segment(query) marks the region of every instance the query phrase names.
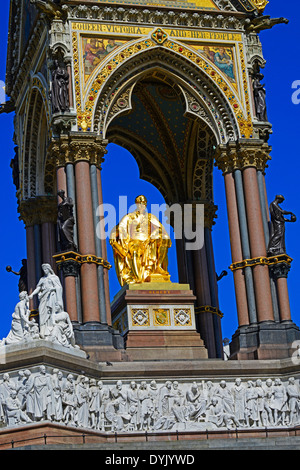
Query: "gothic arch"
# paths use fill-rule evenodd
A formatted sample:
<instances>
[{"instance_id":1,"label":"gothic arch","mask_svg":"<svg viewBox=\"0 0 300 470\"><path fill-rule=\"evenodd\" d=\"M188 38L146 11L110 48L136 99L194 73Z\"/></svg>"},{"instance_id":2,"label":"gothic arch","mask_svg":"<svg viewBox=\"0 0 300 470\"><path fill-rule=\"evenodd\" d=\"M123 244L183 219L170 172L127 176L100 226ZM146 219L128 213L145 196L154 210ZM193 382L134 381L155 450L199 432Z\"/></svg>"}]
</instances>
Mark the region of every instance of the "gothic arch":
<instances>
[{"instance_id":1,"label":"gothic arch","mask_svg":"<svg viewBox=\"0 0 300 470\"><path fill-rule=\"evenodd\" d=\"M127 49L123 49L111 57L110 61L100 65L85 100L85 110L82 114L80 126L83 122L104 137L108 123L107 116L109 116L112 109L118 107L118 101L122 95L127 93L130 102L130 88L145 75L152 74L155 70L170 79L173 83L182 88L182 92L193 99L197 104L198 110L192 110L188 101L186 110L197 115L200 111L206 115L206 120L216 134L218 143L225 143L231 140L236 140L241 134L238 118L242 118L241 104L239 99L214 66L204 59L201 55L191 51L187 46L171 41L178 47L171 48L160 46L153 47L139 52L139 46L142 50L145 43L151 42L143 40L132 45ZM186 51L184 55L180 54L178 50ZM116 112L123 112L127 109L120 109Z\"/></svg>"},{"instance_id":2,"label":"gothic arch","mask_svg":"<svg viewBox=\"0 0 300 470\"><path fill-rule=\"evenodd\" d=\"M54 182L54 168L50 168L47 159L47 150L49 141L51 137L50 124L50 112L46 96L45 88L43 82L39 76L33 76L30 91L28 95L28 103L26 111L26 119L24 137L24 149L22 157L23 161L22 188L22 198L25 199L47 194L52 193Z\"/></svg>"},{"instance_id":3,"label":"gothic arch","mask_svg":"<svg viewBox=\"0 0 300 470\"><path fill-rule=\"evenodd\" d=\"M104 88L95 110L94 125L99 134L110 142L114 142L124 147L132 153L139 166L141 178L155 185L163 195L166 201L170 203L177 201L195 200L202 201L212 201L213 197L212 191L213 149L225 134L219 120L217 125L215 120L218 112L207 94L197 92L193 87L172 71L168 70L161 65L151 63L149 67L145 67L142 71L136 70L136 73L123 84L116 82L112 88L111 83L107 84L110 91L104 98ZM160 110L154 97L146 91L149 83L164 85L172 95L181 110L176 112L185 118L184 138L181 145L177 145L169 123L166 118L166 110ZM123 119L127 120L132 115L132 119L140 119L134 117L135 99L136 95L143 104L144 114L148 116L148 121L154 123L157 135L164 145L162 149L155 149L148 137L132 130L122 128L120 124ZM234 138L234 129L227 124L229 130L230 138ZM205 145L200 138L200 134L204 135Z\"/></svg>"}]
</instances>

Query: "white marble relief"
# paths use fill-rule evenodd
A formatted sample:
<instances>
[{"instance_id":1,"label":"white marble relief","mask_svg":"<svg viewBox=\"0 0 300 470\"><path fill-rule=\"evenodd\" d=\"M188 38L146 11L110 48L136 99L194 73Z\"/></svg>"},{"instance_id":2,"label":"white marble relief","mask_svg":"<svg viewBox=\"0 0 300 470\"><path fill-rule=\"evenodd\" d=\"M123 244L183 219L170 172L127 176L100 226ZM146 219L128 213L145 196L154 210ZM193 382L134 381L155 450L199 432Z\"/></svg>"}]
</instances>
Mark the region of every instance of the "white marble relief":
<instances>
[{"instance_id":1,"label":"white marble relief","mask_svg":"<svg viewBox=\"0 0 300 470\"><path fill-rule=\"evenodd\" d=\"M193 381L177 380L130 380L104 381L89 377L65 372L58 369L42 367L5 373L0 376L0 418L2 426L18 426L46 420L66 425L106 432L197 431L224 429L239 429L292 426L300 425L300 390L298 378L291 377L283 381L279 378L271 378L244 380L238 378L234 380L206 380L201 379Z\"/></svg>"}]
</instances>

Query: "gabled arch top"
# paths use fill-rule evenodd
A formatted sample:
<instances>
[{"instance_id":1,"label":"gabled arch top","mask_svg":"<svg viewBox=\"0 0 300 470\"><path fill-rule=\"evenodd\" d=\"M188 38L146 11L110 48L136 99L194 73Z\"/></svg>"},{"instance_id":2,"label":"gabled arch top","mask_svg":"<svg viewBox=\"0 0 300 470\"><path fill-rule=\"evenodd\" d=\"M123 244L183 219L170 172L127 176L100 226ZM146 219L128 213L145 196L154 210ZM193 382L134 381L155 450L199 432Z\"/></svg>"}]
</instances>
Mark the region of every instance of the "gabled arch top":
<instances>
[{"instance_id":1,"label":"gabled arch top","mask_svg":"<svg viewBox=\"0 0 300 470\"><path fill-rule=\"evenodd\" d=\"M103 129L99 129L98 123L99 119L99 112L106 115L112 96L111 89L119 89L130 79L141 71L154 66L159 67L176 77L179 83L187 83L197 93L203 94L202 100L212 100L212 114L217 126L221 127L219 143L238 137L251 138L253 133L252 121L243 47L243 43L237 44L237 52L240 56L242 67L241 71L243 86L243 96L239 96L237 89L233 87L231 82L207 59L196 51L182 43L168 38L160 43L156 35L157 30L154 29L151 35L146 38L132 42L117 50L115 54L110 54L110 59L100 64L94 75L94 79L82 103L80 89L80 68L78 55L75 60L75 82L77 86L77 106L79 131L98 131L103 133ZM102 98L102 110L97 110Z\"/></svg>"}]
</instances>

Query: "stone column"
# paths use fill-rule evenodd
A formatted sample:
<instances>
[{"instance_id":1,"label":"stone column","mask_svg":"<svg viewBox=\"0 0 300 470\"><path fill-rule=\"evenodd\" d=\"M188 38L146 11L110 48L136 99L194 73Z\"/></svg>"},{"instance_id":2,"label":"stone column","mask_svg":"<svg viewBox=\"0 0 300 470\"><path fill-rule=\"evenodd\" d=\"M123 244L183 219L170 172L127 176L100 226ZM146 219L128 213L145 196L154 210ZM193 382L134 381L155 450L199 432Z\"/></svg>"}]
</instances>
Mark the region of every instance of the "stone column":
<instances>
[{"instance_id":1,"label":"stone column","mask_svg":"<svg viewBox=\"0 0 300 470\"><path fill-rule=\"evenodd\" d=\"M93 209L91 191L90 175L89 170L90 162L78 159L75 165L76 193L77 220L78 222L78 237L79 251L81 255L92 255L96 256L96 252L94 232ZM98 291L97 272L97 265L92 262L84 262L81 268L81 285L83 316L83 323L94 322L100 322L100 317Z\"/></svg>"},{"instance_id":2,"label":"stone column","mask_svg":"<svg viewBox=\"0 0 300 470\"><path fill-rule=\"evenodd\" d=\"M195 211L198 203L204 207L202 226L203 246L195 250L186 251L188 267L189 272L191 268L190 257L192 261L193 278L194 282L192 287L196 296L196 319L198 331L206 346L209 358L223 357L222 337L218 305L218 299L214 261L212 247L211 234L211 230L214 220L217 207L213 203L207 201L192 203L193 207L193 225L198 224L199 226L199 221L195 220Z\"/></svg>"},{"instance_id":3,"label":"stone column","mask_svg":"<svg viewBox=\"0 0 300 470\"><path fill-rule=\"evenodd\" d=\"M33 226L26 226L26 236L27 258L27 274L28 290L28 294L31 294L34 290L36 286L36 278L35 261L34 238L34 231ZM30 300L29 306L31 311L37 307L36 298L35 296L34 298Z\"/></svg>"},{"instance_id":4,"label":"stone column","mask_svg":"<svg viewBox=\"0 0 300 470\"><path fill-rule=\"evenodd\" d=\"M230 237L232 261L236 263L243 259L240 230L238 212L236 197L235 184L233 173L226 173L224 176L227 207L228 221ZM240 269L238 269L233 271L236 299L238 322L239 326L250 325L246 286L244 272Z\"/></svg>"},{"instance_id":5,"label":"stone column","mask_svg":"<svg viewBox=\"0 0 300 470\"><path fill-rule=\"evenodd\" d=\"M245 193L246 208L249 234L251 254L252 258L267 257L262 217L260 202L256 168L252 167L246 167L243 172L243 178ZM259 264L253 267L253 272L254 284L256 296L257 314L259 322L266 321L274 321L274 317L268 265Z\"/></svg>"},{"instance_id":6,"label":"stone column","mask_svg":"<svg viewBox=\"0 0 300 470\"><path fill-rule=\"evenodd\" d=\"M112 325L111 312L110 294L109 283L109 270L105 268L103 273L104 279L105 298L106 306L106 320L108 325ZM104 218L103 207L103 198L102 185L101 172L101 168L97 168L97 180L98 188L99 218L99 222ZM102 246L102 257L107 261L107 249L106 240L103 232L101 236Z\"/></svg>"},{"instance_id":7,"label":"stone column","mask_svg":"<svg viewBox=\"0 0 300 470\"><path fill-rule=\"evenodd\" d=\"M230 346L232 359L256 359L288 357L290 345L299 333L290 320L290 311L286 284L286 280L278 280L283 277L277 270L278 260L273 260L267 256L267 246L269 237L268 228L269 220L267 208L266 193L264 178L265 169L270 158L271 149L267 143L261 140L253 140L241 139L236 142L232 142L218 148L216 154L216 164L223 172L225 179L233 262L231 268L234 273L237 297L237 305L241 304L239 308L239 327L234 335ZM246 287L248 310L248 320L245 305L245 288ZM283 260L283 264L289 265L289 260ZM273 291L276 282L277 288L277 293ZM241 281L244 274L245 287ZM238 289L238 278L241 282ZM233 179L235 184L233 188Z\"/></svg>"},{"instance_id":8,"label":"stone column","mask_svg":"<svg viewBox=\"0 0 300 470\"><path fill-rule=\"evenodd\" d=\"M51 196L42 196L22 201L19 206L20 218L24 222L26 229L27 259L28 281L28 289L30 294L34 290L39 280L42 275L42 271L41 267L43 263L48 263L52 266L53 264L52 257L55 251L55 242L54 227L57 217L57 207L56 198ZM38 307L35 298L30 304L31 309Z\"/></svg>"}]
</instances>

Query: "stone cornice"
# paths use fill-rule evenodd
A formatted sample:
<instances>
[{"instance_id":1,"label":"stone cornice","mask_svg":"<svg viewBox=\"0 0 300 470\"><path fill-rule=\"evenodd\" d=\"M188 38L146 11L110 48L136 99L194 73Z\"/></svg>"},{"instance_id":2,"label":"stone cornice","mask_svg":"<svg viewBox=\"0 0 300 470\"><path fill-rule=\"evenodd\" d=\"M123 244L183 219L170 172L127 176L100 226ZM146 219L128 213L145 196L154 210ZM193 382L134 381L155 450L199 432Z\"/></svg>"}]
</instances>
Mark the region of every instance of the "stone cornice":
<instances>
[{"instance_id":1,"label":"stone cornice","mask_svg":"<svg viewBox=\"0 0 300 470\"><path fill-rule=\"evenodd\" d=\"M162 5L150 5L110 4L79 5L73 4L64 5L63 8L66 12L69 20L73 20L78 21L82 20L89 21L114 22L132 24L150 24L154 27L159 25L164 26L168 25L173 26L180 27L216 28L230 30L244 30L244 25L245 15L234 11L203 10L197 9L172 6Z\"/></svg>"},{"instance_id":2,"label":"stone cornice","mask_svg":"<svg viewBox=\"0 0 300 470\"><path fill-rule=\"evenodd\" d=\"M236 170L242 170L248 167L254 167L258 170L265 171L271 158L270 156L271 148L268 144L259 140L248 142L249 141L230 142L224 145L220 145L217 149L215 155L215 166L222 170L223 174L230 173Z\"/></svg>"}]
</instances>

